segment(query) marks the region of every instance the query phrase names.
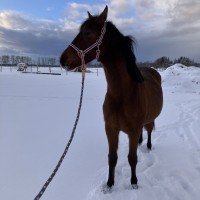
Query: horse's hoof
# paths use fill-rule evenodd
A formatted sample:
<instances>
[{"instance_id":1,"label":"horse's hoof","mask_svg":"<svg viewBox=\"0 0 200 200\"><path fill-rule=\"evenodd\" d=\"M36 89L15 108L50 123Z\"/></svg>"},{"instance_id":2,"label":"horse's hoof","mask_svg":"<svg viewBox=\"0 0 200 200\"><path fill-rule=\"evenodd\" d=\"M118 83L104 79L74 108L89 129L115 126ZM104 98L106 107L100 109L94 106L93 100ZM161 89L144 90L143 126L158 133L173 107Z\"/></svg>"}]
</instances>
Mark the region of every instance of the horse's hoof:
<instances>
[{"instance_id":1,"label":"horse's hoof","mask_svg":"<svg viewBox=\"0 0 200 200\"><path fill-rule=\"evenodd\" d=\"M104 194L107 194L112 192L112 187L107 186L109 185L104 185L106 186L103 186L102 191Z\"/></svg>"},{"instance_id":2,"label":"horse's hoof","mask_svg":"<svg viewBox=\"0 0 200 200\"><path fill-rule=\"evenodd\" d=\"M134 189L138 189L138 185L136 184L132 184L132 188Z\"/></svg>"},{"instance_id":3,"label":"horse's hoof","mask_svg":"<svg viewBox=\"0 0 200 200\"><path fill-rule=\"evenodd\" d=\"M147 142L147 146L148 150L151 150L152 149L152 145L148 143Z\"/></svg>"}]
</instances>

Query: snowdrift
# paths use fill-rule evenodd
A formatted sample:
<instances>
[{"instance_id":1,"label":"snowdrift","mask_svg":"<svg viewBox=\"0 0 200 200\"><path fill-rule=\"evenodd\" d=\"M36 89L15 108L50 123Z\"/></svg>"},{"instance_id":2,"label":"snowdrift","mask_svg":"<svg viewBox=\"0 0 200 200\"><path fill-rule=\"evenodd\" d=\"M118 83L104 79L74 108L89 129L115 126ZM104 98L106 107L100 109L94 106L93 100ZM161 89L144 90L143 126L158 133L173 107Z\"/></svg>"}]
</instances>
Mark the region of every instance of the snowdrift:
<instances>
[{"instance_id":1,"label":"snowdrift","mask_svg":"<svg viewBox=\"0 0 200 200\"><path fill-rule=\"evenodd\" d=\"M177 92L194 93L199 93L200 91L200 83L199 79L200 75L200 68L192 66L188 67L185 66L181 64L176 64L172 66L163 71L162 75L163 81L163 87L168 88L173 92Z\"/></svg>"}]
</instances>

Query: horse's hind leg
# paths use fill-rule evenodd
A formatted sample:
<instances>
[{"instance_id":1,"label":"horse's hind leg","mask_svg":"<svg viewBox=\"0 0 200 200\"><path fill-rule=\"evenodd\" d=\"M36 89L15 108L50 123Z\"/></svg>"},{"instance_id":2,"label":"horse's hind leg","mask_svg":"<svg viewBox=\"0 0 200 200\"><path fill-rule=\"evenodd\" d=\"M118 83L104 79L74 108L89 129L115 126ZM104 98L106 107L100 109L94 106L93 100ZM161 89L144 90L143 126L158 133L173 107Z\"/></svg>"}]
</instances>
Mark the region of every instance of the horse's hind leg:
<instances>
[{"instance_id":1,"label":"horse's hind leg","mask_svg":"<svg viewBox=\"0 0 200 200\"><path fill-rule=\"evenodd\" d=\"M108 159L109 169L109 173L108 178L107 185L110 189L114 184L115 169L115 165L116 167L118 157L117 154L118 145L119 131L115 130L111 128L107 125L106 126L106 132L108 141L109 149Z\"/></svg>"},{"instance_id":2,"label":"horse's hind leg","mask_svg":"<svg viewBox=\"0 0 200 200\"><path fill-rule=\"evenodd\" d=\"M139 144L140 146L143 141L143 130L141 130L141 134L139 140Z\"/></svg>"},{"instance_id":3,"label":"horse's hind leg","mask_svg":"<svg viewBox=\"0 0 200 200\"><path fill-rule=\"evenodd\" d=\"M144 126L147 131L148 136L147 143L147 148L151 150L152 146L151 139L151 134L153 130L155 125L154 122L153 120L153 122L146 124L144 125L146 126Z\"/></svg>"}]
</instances>

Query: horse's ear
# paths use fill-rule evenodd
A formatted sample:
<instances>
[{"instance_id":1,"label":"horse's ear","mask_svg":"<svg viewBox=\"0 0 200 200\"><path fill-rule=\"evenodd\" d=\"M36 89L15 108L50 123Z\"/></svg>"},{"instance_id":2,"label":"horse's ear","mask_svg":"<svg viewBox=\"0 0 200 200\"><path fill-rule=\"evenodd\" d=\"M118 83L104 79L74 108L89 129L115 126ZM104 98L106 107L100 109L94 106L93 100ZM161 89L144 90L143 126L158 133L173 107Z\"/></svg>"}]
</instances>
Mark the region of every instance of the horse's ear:
<instances>
[{"instance_id":1,"label":"horse's ear","mask_svg":"<svg viewBox=\"0 0 200 200\"><path fill-rule=\"evenodd\" d=\"M104 24L105 20L106 22L108 11L108 7L107 4L103 12L98 16L97 21L98 23L103 24Z\"/></svg>"},{"instance_id":2,"label":"horse's ear","mask_svg":"<svg viewBox=\"0 0 200 200\"><path fill-rule=\"evenodd\" d=\"M89 13L91 12L87 11L89 19L90 18L94 17Z\"/></svg>"}]
</instances>

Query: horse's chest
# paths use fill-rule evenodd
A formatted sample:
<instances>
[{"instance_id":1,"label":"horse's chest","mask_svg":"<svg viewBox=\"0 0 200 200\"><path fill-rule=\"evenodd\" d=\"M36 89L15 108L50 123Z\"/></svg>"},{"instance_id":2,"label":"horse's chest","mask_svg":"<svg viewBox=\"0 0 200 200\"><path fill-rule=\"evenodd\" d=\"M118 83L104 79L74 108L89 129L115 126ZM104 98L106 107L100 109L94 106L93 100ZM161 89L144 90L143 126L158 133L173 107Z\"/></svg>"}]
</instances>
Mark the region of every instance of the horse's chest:
<instances>
[{"instance_id":1,"label":"horse's chest","mask_svg":"<svg viewBox=\"0 0 200 200\"><path fill-rule=\"evenodd\" d=\"M137 117L132 106L124 103L119 103L107 101L105 101L104 104L103 108L104 114L105 123L110 124L108 125L114 128L126 132L134 128L134 121Z\"/></svg>"}]
</instances>

